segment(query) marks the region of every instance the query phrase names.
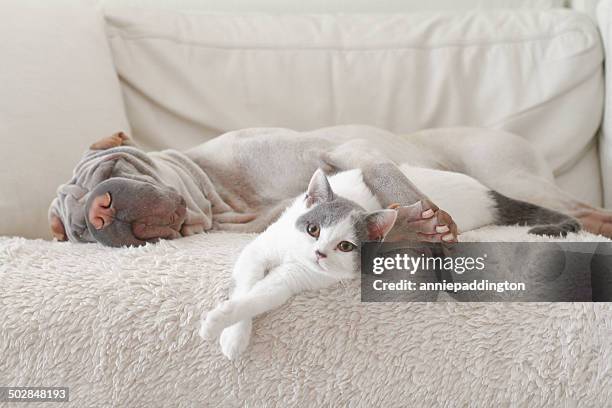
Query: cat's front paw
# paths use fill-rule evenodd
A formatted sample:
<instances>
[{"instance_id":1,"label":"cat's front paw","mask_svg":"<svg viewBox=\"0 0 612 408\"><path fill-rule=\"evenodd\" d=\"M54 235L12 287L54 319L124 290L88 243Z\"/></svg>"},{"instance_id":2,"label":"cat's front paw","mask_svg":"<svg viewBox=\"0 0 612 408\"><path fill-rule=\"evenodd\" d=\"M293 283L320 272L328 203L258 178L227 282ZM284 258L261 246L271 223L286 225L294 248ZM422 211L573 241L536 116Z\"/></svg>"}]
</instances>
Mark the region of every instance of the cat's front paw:
<instances>
[{"instance_id":1,"label":"cat's front paw","mask_svg":"<svg viewBox=\"0 0 612 408\"><path fill-rule=\"evenodd\" d=\"M246 321L242 321L231 326L223 330L220 339L221 350L226 357L230 360L236 360L245 351L249 344L252 325L251 320Z\"/></svg>"},{"instance_id":2,"label":"cat's front paw","mask_svg":"<svg viewBox=\"0 0 612 408\"><path fill-rule=\"evenodd\" d=\"M203 339L209 340L213 340L219 337L223 329L231 324L231 319L234 308L234 303L230 300L222 303L214 309L206 314L206 318L202 318L199 334Z\"/></svg>"}]
</instances>

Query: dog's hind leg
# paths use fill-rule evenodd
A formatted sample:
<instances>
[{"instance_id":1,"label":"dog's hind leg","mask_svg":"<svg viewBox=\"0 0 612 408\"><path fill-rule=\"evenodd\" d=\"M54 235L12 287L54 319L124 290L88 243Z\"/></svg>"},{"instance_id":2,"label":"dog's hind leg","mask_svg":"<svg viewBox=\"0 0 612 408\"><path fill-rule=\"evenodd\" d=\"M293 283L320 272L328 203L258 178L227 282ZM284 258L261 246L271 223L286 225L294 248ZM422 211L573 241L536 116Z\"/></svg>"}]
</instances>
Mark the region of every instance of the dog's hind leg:
<instances>
[{"instance_id":1,"label":"dog's hind leg","mask_svg":"<svg viewBox=\"0 0 612 408\"><path fill-rule=\"evenodd\" d=\"M590 232L612 238L612 212L587 204L564 191L555 184L553 173L544 156L522 137L507 132L485 129L460 128L462 129L439 129L422 131L412 135L412 140L424 149L428 157L435 157L438 162L423 160L424 167L440 168L469 175L491 189L511 198L561 212L574 217L580 221L584 229Z\"/></svg>"},{"instance_id":2,"label":"dog's hind leg","mask_svg":"<svg viewBox=\"0 0 612 408\"><path fill-rule=\"evenodd\" d=\"M507 156L503 159L486 162L475 160L465 166L464 172L479 180L488 187L508 197L567 214L579 220L585 230L595 234L600 234L612 239L612 212L604 209L595 207L576 198L556 185L552 171L543 157L523 141L523 143L514 144L506 147Z\"/></svg>"}]
</instances>

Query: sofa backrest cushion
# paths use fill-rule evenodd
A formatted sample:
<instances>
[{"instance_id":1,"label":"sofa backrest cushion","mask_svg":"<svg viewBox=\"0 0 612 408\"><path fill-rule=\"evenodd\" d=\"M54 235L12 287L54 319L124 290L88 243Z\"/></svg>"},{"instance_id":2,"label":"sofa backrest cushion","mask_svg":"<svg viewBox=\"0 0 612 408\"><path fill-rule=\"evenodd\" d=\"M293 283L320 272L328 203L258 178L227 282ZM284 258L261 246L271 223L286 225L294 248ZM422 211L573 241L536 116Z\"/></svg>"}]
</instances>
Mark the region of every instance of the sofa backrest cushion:
<instances>
[{"instance_id":1,"label":"sofa backrest cushion","mask_svg":"<svg viewBox=\"0 0 612 408\"><path fill-rule=\"evenodd\" d=\"M420 13L385 15L277 15L255 14L231 15L124 9L108 9L109 39L135 138L149 148L186 148L233 129L260 126L278 126L304 130L336 124L363 123L403 133L425 128L449 126L484 126L512 131L525 137L544 153L555 170L562 170L588 149L601 120L603 102L602 49L598 32L591 19L575 11L563 9L541 11L507 10L454 13Z\"/></svg>"},{"instance_id":2,"label":"sofa backrest cushion","mask_svg":"<svg viewBox=\"0 0 612 408\"><path fill-rule=\"evenodd\" d=\"M544 9L566 6L568 0L425 0L354 0L350 1L344 0L201 0L93 0L107 7L141 7L180 10L200 10L210 12L229 12L233 13L256 12L281 13L346 13L350 12L367 13L396 13L429 10L466 10L478 8L521 8Z\"/></svg>"}]
</instances>

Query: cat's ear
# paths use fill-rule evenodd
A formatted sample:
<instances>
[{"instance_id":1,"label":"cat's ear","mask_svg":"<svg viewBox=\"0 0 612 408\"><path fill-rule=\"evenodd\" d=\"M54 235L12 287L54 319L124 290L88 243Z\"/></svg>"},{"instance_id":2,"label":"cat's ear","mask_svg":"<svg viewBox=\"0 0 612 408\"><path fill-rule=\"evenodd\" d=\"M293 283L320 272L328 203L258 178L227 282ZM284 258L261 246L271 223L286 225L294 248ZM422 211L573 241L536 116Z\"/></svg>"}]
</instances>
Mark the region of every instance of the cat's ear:
<instances>
[{"instance_id":1,"label":"cat's ear","mask_svg":"<svg viewBox=\"0 0 612 408\"><path fill-rule=\"evenodd\" d=\"M328 180L324 173L322 169L317 169L311 179L308 187L306 199L306 203L307 207L324 202L331 201L334 197L334 195Z\"/></svg>"},{"instance_id":2,"label":"cat's ear","mask_svg":"<svg viewBox=\"0 0 612 408\"><path fill-rule=\"evenodd\" d=\"M368 213L365 218L368 240L375 241L382 240L392 228L397 218L397 211L392 209L386 209Z\"/></svg>"}]
</instances>

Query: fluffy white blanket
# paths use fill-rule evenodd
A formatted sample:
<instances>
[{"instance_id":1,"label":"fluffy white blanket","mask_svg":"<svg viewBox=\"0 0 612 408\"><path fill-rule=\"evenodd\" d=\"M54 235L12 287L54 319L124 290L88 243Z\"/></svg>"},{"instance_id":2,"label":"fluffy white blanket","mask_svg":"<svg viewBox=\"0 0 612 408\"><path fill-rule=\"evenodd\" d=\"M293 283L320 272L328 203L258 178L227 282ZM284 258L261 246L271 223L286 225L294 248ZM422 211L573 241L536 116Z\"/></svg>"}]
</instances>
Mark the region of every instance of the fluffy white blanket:
<instances>
[{"instance_id":1,"label":"fluffy white blanket","mask_svg":"<svg viewBox=\"0 0 612 408\"><path fill-rule=\"evenodd\" d=\"M510 406L607 406L612 400L612 304L573 303L360 303L358 281L296 297L280 309L256 319L252 344L244 358L236 363L225 360L217 344L208 344L197 336L200 314L228 296L230 272L235 255L253 236L221 233L204 235L137 248L113 249L94 244L59 243L0 237L0 385L69 386L72 406L160 407L165 406ZM526 234L524 228L488 228L463 234L464 241L514 241L543 240ZM604 240L582 232L569 238L576 241Z\"/></svg>"}]
</instances>

